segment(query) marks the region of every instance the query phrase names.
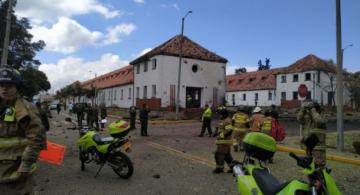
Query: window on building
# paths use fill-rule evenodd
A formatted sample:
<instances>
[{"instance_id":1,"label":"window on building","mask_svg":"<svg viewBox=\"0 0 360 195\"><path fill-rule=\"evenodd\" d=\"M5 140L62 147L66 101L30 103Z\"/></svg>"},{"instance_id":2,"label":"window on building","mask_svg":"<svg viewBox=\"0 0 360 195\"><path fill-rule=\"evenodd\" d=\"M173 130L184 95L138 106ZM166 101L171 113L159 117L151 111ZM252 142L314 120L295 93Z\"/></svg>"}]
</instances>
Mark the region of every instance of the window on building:
<instances>
[{"instance_id":1,"label":"window on building","mask_svg":"<svg viewBox=\"0 0 360 195\"><path fill-rule=\"evenodd\" d=\"M136 87L136 98L140 98L140 87Z\"/></svg>"},{"instance_id":2,"label":"window on building","mask_svg":"<svg viewBox=\"0 0 360 195\"><path fill-rule=\"evenodd\" d=\"M121 95L120 99L123 100L123 89L121 89Z\"/></svg>"},{"instance_id":3,"label":"window on building","mask_svg":"<svg viewBox=\"0 0 360 195\"><path fill-rule=\"evenodd\" d=\"M298 100L298 92L293 92L293 100Z\"/></svg>"},{"instance_id":4,"label":"window on building","mask_svg":"<svg viewBox=\"0 0 360 195\"><path fill-rule=\"evenodd\" d=\"M281 92L281 100L286 100L286 92Z\"/></svg>"},{"instance_id":5,"label":"window on building","mask_svg":"<svg viewBox=\"0 0 360 195\"><path fill-rule=\"evenodd\" d=\"M246 94L244 92L243 96L242 100L243 98L243 101L246 101Z\"/></svg>"},{"instance_id":6,"label":"window on building","mask_svg":"<svg viewBox=\"0 0 360 195\"><path fill-rule=\"evenodd\" d=\"M311 79L311 73L306 73L305 76L305 81L310 81Z\"/></svg>"},{"instance_id":7,"label":"window on building","mask_svg":"<svg viewBox=\"0 0 360 195\"><path fill-rule=\"evenodd\" d=\"M255 93L255 101L258 101L259 97L258 93Z\"/></svg>"},{"instance_id":8,"label":"window on building","mask_svg":"<svg viewBox=\"0 0 360 195\"><path fill-rule=\"evenodd\" d=\"M272 92L268 92L268 100L272 100Z\"/></svg>"},{"instance_id":9,"label":"window on building","mask_svg":"<svg viewBox=\"0 0 360 195\"><path fill-rule=\"evenodd\" d=\"M128 99L131 99L131 88L129 88L128 91L129 92L128 95Z\"/></svg>"},{"instance_id":10,"label":"window on building","mask_svg":"<svg viewBox=\"0 0 360 195\"><path fill-rule=\"evenodd\" d=\"M234 107L236 102L235 101L235 94L232 94L232 104Z\"/></svg>"},{"instance_id":11,"label":"window on building","mask_svg":"<svg viewBox=\"0 0 360 195\"><path fill-rule=\"evenodd\" d=\"M152 85L152 97L156 97L156 85Z\"/></svg>"},{"instance_id":12,"label":"window on building","mask_svg":"<svg viewBox=\"0 0 360 195\"><path fill-rule=\"evenodd\" d=\"M147 97L147 86L144 86L143 89L143 98L146 99Z\"/></svg>"},{"instance_id":13,"label":"window on building","mask_svg":"<svg viewBox=\"0 0 360 195\"><path fill-rule=\"evenodd\" d=\"M155 70L157 65L157 63L156 59L153 59L152 62L152 70Z\"/></svg>"},{"instance_id":14,"label":"window on building","mask_svg":"<svg viewBox=\"0 0 360 195\"><path fill-rule=\"evenodd\" d=\"M317 82L320 83L320 76L321 78L320 74L321 75L319 70L318 72L317 70Z\"/></svg>"},{"instance_id":15,"label":"window on building","mask_svg":"<svg viewBox=\"0 0 360 195\"><path fill-rule=\"evenodd\" d=\"M281 83L286 83L286 75L282 75L281 78Z\"/></svg>"},{"instance_id":16,"label":"window on building","mask_svg":"<svg viewBox=\"0 0 360 195\"><path fill-rule=\"evenodd\" d=\"M293 82L298 82L299 77L298 74L294 74L293 77Z\"/></svg>"},{"instance_id":17,"label":"window on building","mask_svg":"<svg viewBox=\"0 0 360 195\"><path fill-rule=\"evenodd\" d=\"M116 98L117 90L115 88L114 92L113 97L114 95L114 100L116 100Z\"/></svg>"},{"instance_id":18,"label":"window on building","mask_svg":"<svg viewBox=\"0 0 360 195\"><path fill-rule=\"evenodd\" d=\"M111 100L111 91L109 91L108 94L108 100Z\"/></svg>"},{"instance_id":19,"label":"window on building","mask_svg":"<svg viewBox=\"0 0 360 195\"><path fill-rule=\"evenodd\" d=\"M136 74L139 74L140 72L140 64L137 64L136 67Z\"/></svg>"},{"instance_id":20,"label":"window on building","mask_svg":"<svg viewBox=\"0 0 360 195\"><path fill-rule=\"evenodd\" d=\"M311 91L308 91L307 95L306 96L306 100L311 100L312 99L311 95Z\"/></svg>"},{"instance_id":21,"label":"window on building","mask_svg":"<svg viewBox=\"0 0 360 195\"><path fill-rule=\"evenodd\" d=\"M144 64L144 72L147 72L148 68L148 61L145 61Z\"/></svg>"}]
</instances>

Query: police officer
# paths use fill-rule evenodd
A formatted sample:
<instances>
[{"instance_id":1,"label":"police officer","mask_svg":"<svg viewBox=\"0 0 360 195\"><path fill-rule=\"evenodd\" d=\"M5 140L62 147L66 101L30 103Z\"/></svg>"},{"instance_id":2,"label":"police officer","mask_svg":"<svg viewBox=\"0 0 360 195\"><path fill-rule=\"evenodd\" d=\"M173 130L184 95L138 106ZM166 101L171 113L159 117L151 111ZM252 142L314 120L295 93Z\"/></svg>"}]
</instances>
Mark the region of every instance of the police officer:
<instances>
[{"instance_id":1,"label":"police officer","mask_svg":"<svg viewBox=\"0 0 360 195\"><path fill-rule=\"evenodd\" d=\"M232 140L231 136L233 131L232 121L230 117L229 116L228 112L225 108L220 110L219 109L220 118L221 116L218 127L216 131L217 138L215 142L215 143L217 147L215 153L216 168L212 172L216 174L218 173L222 173L224 168L224 161L227 163L230 169L229 172L233 171L232 170L231 163L233 159L231 155L231 148Z\"/></svg>"},{"instance_id":2,"label":"police officer","mask_svg":"<svg viewBox=\"0 0 360 195\"><path fill-rule=\"evenodd\" d=\"M32 193L31 175L35 169L35 164L38 158L40 150L45 147L46 141L45 131L39 116L37 109L18 94L18 88L21 83L22 79L19 72L11 68L0 68L0 151L0 186L1 194L28 194Z\"/></svg>"},{"instance_id":3,"label":"police officer","mask_svg":"<svg viewBox=\"0 0 360 195\"><path fill-rule=\"evenodd\" d=\"M131 106L129 110L130 122L130 128L131 130L136 129L135 122L136 124L136 108L135 106Z\"/></svg>"},{"instance_id":4,"label":"police officer","mask_svg":"<svg viewBox=\"0 0 360 195\"><path fill-rule=\"evenodd\" d=\"M150 111L146 103L143 103L142 108L140 110L139 117L141 124L141 136L148 136L147 130L148 126L148 115Z\"/></svg>"},{"instance_id":5,"label":"police officer","mask_svg":"<svg viewBox=\"0 0 360 195\"><path fill-rule=\"evenodd\" d=\"M319 139L320 142L316 146L314 149L312 154L315 160L315 164L320 167L324 167L326 164L326 120L321 114L321 108L319 104L316 102L308 101L303 103L301 108L297 116L298 121L303 125L304 133L304 135L303 140L312 134L316 134Z\"/></svg>"},{"instance_id":6,"label":"police officer","mask_svg":"<svg viewBox=\"0 0 360 195\"><path fill-rule=\"evenodd\" d=\"M234 125L233 138L233 144L234 150L236 153L239 149L242 150L242 141L248 131L249 125L249 117L246 113L245 109L243 106L239 106L236 113L233 115L232 120Z\"/></svg>"},{"instance_id":7,"label":"police officer","mask_svg":"<svg viewBox=\"0 0 360 195\"><path fill-rule=\"evenodd\" d=\"M210 137L212 136L211 121L212 115L212 111L208 104L205 104L204 113L203 111L202 120L202 129L200 134L199 137L203 137L204 133L206 128L209 134L209 138Z\"/></svg>"}]
</instances>

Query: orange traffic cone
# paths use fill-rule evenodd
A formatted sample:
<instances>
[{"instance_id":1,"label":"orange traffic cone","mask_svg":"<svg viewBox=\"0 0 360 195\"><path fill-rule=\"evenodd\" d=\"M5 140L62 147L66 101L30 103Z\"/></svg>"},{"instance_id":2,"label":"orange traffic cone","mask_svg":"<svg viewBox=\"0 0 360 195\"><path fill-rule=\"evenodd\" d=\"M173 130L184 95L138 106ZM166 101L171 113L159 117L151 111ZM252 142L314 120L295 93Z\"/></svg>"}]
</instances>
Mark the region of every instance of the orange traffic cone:
<instances>
[{"instance_id":1,"label":"orange traffic cone","mask_svg":"<svg viewBox=\"0 0 360 195\"><path fill-rule=\"evenodd\" d=\"M63 163L64 156L66 147L63 145L61 145L47 141L47 149L42 150L39 155L39 160L45 161L51 163L51 164L60 165Z\"/></svg>"}]
</instances>

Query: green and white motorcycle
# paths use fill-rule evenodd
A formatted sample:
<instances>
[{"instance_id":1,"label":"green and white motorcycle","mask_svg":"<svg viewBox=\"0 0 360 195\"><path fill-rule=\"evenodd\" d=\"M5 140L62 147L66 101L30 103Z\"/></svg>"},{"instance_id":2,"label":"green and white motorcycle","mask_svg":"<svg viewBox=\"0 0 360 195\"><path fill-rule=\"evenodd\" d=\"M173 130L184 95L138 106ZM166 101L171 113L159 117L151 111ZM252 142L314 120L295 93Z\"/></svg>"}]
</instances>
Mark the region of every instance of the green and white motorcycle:
<instances>
[{"instance_id":1,"label":"green and white motorcycle","mask_svg":"<svg viewBox=\"0 0 360 195\"><path fill-rule=\"evenodd\" d=\"M80 137L77 141L79 147L81 166L81 170L84 171L85 169L85 164L92 162L94 162L100 166L95 176L96 177L98 175L105 164L109 165L118 176L122 178L126 179L130 178L134 171L133 164L128 156L123 152L130 152L130 143L129 138L125 137L129 133L130 129L128 122L121 120L117 120L109 125L108 130L111 136L106 138L101 138L99 134L97 134L96 130L85 127L80 128Z\"/></svg>"},{"instance_id":2,"label":"green and white motorcycle","mask_svg":"<svg viewBox=\"0 0 360 195\"><path fill-rule=\"evenodd\" d=\"M307 155L303 157L296 156L293 152L289 155L297 161L297 165L303 168L303 173L307 175L308 179L308 182L297 180L291 180L284 183L281 183L271 174L269 169L263 166L262 162L270 159L274 154L276 150L276 143L273 138L265 134L256 132L253 132L246 135L243 141L244 142L245 156L243 162L235 161L233 163L233 171L237 181L237 187L239 194L244 195L291 195L310 194L315 195L319 194L323 195L336 195L341 194L337 187L335 182L329 174L330 170L326 168L322 168L316 167L312 155L312 150L319 141L318 137L314 134L313 134L303 141L307 148ZM255 158L259 161L258 165L255 164Z\"/></svg>"}]
</instances>

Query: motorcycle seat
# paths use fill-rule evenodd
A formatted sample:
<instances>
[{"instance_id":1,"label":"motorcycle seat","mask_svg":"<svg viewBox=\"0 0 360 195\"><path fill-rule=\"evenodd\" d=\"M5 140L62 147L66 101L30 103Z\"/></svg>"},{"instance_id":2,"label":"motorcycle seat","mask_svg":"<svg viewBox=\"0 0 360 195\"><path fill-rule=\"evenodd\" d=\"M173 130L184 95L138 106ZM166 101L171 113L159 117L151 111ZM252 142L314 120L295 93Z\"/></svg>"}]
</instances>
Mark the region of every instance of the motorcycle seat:
<instances>
[{"instance_id":1,"label":"motorcycle seat","mask_svg":"<svg viewBox=\"0 0 360 195\"><path fill-rule=\"evenodd\" d=\"M111 137L101 138L99 134L95 134L93 137L94 143L95 141L97 145L103 145L111 143L113 140L113 138Z\"/></svg>"},{"instance_id":2,"label":"motorcycle seat","mask_svg":"<svg viewBox=\"0 0 360 195\"><path fill-rule=\"evenodd\" d=\"M253 176L260 189L264 195L273 195L282 190L288 183L289 182L286 182L282 184L272 175L271 175L267 169L254 169L253 172Z\"/></svg>"}]
</instances>

